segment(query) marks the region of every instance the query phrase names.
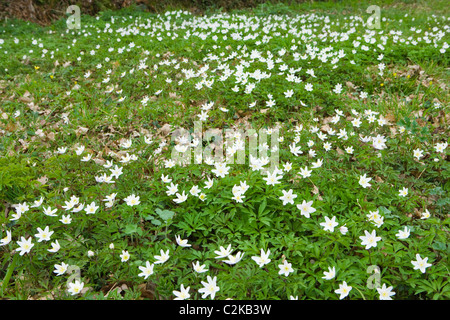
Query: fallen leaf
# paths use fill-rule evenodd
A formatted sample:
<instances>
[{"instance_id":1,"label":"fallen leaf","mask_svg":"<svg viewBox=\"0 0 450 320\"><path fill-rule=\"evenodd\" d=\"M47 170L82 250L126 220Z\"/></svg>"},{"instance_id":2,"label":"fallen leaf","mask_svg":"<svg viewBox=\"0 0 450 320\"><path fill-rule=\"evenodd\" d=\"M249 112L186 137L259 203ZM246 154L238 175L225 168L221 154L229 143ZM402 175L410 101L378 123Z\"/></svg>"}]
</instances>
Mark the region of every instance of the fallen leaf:
<instances>
[{"instance_id":1,"label":"fallen leaf","mask_svg":"<svg viewBox=\"0 0 450 320\"><path fill-rule=\"evenodd\" d=\"M48 181L48 179L45 175L35 180L37 181L42 185L46 184Z\"/></svg>"},{"instance_id":2,"label":"fallen leaf","mask_svg":"<svg viewBox=\"0 0 450 320\"><path fill-rule=\"evenodd\" d=\"M47 134L47 138L52 141L55 141L55 134L54 132L50 132Z\"/></svg>"},{"instance_id":3,"label":"fallen leaf","mask_svg":"<svg viewBox=\"0 0 450 320\"><path fill-rule=\"evenodd\" d=\"M77 136L86 134L87 133L89 129L84 127L82 127L80 126L75 132Z\"/></svg>"},{"instance_id":4,"label":"fallen leaf","mask_svg":"<svg viewBox=\"0 0 450 320\"><path fill-rule=\"evenodd\" d=\"M172 129L172 126L169 124L165 124L157 131L161 134L165 135L165 136L169 134Z\"/></svg>"},{"instance_id":5,"label":"fallen leaf","mask_svg":"<svg viewBox=\"0 0 450 320\"><path fill-rule=\"evenodd\" d=\"M318 198L317 199L321 201L323 201L323 199L320 195L319 192L319 188L318 190L317 186L313 185L312 193L316 195L317 194L318 194Z\"/></svg>"}]
</instances>

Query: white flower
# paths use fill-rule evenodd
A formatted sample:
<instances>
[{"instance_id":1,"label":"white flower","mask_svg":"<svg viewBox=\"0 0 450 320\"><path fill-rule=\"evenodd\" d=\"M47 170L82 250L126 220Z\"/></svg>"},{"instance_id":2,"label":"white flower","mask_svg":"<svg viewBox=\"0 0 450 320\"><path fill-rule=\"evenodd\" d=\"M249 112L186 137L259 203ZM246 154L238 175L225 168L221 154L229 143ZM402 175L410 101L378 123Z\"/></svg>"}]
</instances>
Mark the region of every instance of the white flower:
<instances>
[{"instance_id":1,"label":"white flower","mask_svg":"<svg viewBox=\"0 0 450 320\"><path fill-rule=\"evenodd\" d=\"M321 278L328 280L330 280L334 278L336 274L335 268L334 265L331 269L331 267L328 267L328 272L326 271L324 271L324 276Z\"/></svg>"},{"instance_id":2,"label":"white flower","mask_svg":"<svg viewBox=\"0 0 450 320\"><path fill-rule=\"evenodd\" d=\"M195 185L190 189L189 193L194 196L198 196L198 195L200 192L200 188L196 185Z\"/></svg>"},{"instance_id":3,"label":"white flower","mask_svg":"<svg viewBox=\"0 0 450 320\"><path fill-rule=\"evenodd\" d=\"M3 246L9 244L11 241L12 240L11 231L8 231L7 229L6 233L6 237L2 238L0 241L0 246Z\"/></svg>"},{"instance_id":4,"label":"white flower","mask_svg":"<svg viewBox=\"0 0 450 320\"><path fill-rule=\"evenodd\" d=\"M296 194L293 194L293 190L291 189L288 191L282 190L283 196L279 197L279 199L283 201L283 205L286 205L287 203L294 204L294 199L298 197L297 196Z\"/></svg>"},{"instance_id":5,"label":"white flower","mask_svg":"<svg viewBox=\"0 0 450 320\"><path fill-rule=\"evenodd\" d=\"M352 289L352 287L347 285L347 284L344 280L342 284L339 284L339 289L337 289L336 288L335 293L340 294L339 300L340 298L341 300L347 296Z\"/></svg>"},{"instance_id":6,"label":"white flower","mask_svg":"<svg viewBox=\"0 0 450 320\"><path fill-rule=\"evenodd\" d=\"M13 221L17 220L21 218L21 213L19 212L20 213L16 213L12 214L10 220Z\"/></svg>"},{"instance_id":7,"label":"white flower","mask_svg":"<svg viewBox=\"0 0 450 320\"><path fill-rule=\"evenodd\" d=\"M143 279L147 279L151 274L152 276L153 272L154 264L150 264L149 261L146 261L146 265L144 266L139 266L139 268L142 272L137 276L141 276L145 278Z\"/></svg>"},{"instance_id":8,"label":"white flower","mask_svg":"<svg viewBox=\"0 0 450 320\"><path fill-rule=\"evenodd\" d=\"M243 258L244 254L239 251L235 256L231 255L232 254L228 255L227 260L224 260L224 262L228 264L233 265L237 263Z\"/></svg>"},{"instance_id":9,"label":"white flower","mask_svg":"<svg viewBox=\"0 0 450 320\"><path fill-rule=\"evenodd\" d=\"M54 232L49 230L49 226L46 226L43 231L42 229L38 227L37 229L39 233L34 235L38 238L38 242L47 241L49 241L51 236Z\"/></svg>"},{"instance_id":10,"label":"white flower","mask_svg":"<svg viewBox=\"0 0 450 320\"><path fill-rule=\"evenodd\" d=\"M73 283L69 283L68 286L68 291L71 295L75 295L81 293L82 290L84 286L84 283L79 281L80 280L77 280Z\"/></svg>"},{"instance_id":11,"label":"white flower","mask_svg":"<svg viewBox=\"0 0 450 320\"><path fill-rule=\"evenodd\" d=\"M130 156L127 152L126 155L122 156L120 162L123 163L127 163L131 161L132 159L131 154Z\"/></svg>"},{"instance_id":12,"label":"white flower","mask_svg":"<svg viewBox=\"0 0 450 320\"><path fill-rule=\"evenodd\" d=\"M415 149L414 151L413 149L413 154L416 159L418 160L423 157L423 150L419 149Z\"/></svg>"},{"instance_id":13,"label":"white flower","mask_svg":"<svg viewBox=\"0 0 450 320\"><path fill-rule=\"evenodd\" d=\"M322 159L318 159L317 161L312 163L312 168L318 168L322 166L323 162L323 160Z\"/></svg>"},{"instance_id":14,"label":"white flower","mask_svg":"<svg viewBox=\"0 0 450 320\"><path fill-rule=\"evenodd\" d=\"M57 210L56 208L52 210L50 206L48 207L43 209L43 213L48 216L58 216L54 213L58 211Z\"/></svg>"},{"instance_id":15,"label":"white flower","mask_svg":"<svg viewBox=\"0 0 450 320\"><path fill-rule=\"evenodd\" d=\"M305 168L301 168L299 174L300 172L300 175L304 178L310 177L311 175L312 170L308 170L308 169L306 166Z\"/></svg>"},{"instance_id":16,"label":"white flower","mask_svg":"<svg viewBox=\"0 0 450 320\"><path fill-rule=\"evenodd\" d=\"M436 152L443 153L446 148L447 148L448 144L447 142L442 142L444 143L437 143L434 147L436 151Z\"/></svg>"},{"instance_id":17,"label":"white flower","mask_svg":"<svg viewBox=\"0 0 450 320\"><path fill-rule=\"evenodd\" d=\"M352 125L356 127L360 127L361 123L362 123L360 119L361 118L355 118L355 119L351 121Z\"/></svg>"},{"instance_id":18,"label":"white flower","mask_svg":"<svg viewBox=\"0 0 450 320\"><path fill-rule=\"evenodd\" d=\"M111 178L113 177L118 178L123 174L122 169L123 171L123 167L119 167L116 165L115 165L114 169L110 169L111 173Z\"/></svg>"},{"instance_id":19,"label":"white flower","mask_svg":"<svg viewBox=\"0 0 450 320\"><path fill-rule=\"evenodd\" d=\"M82 203L77 207L75 209L75 206L72 210L72 212L79 212L84 208L84 204Z\"/></svg>"},{"instance_id":20,"label":"white flower","mask_svg":"<svg viewBox=\"0 0 450 320\"><path fill-rule=\"evenodd\" d=\"M331 220L327 217L325 217L325 222L320 223L320 225L325 229L323 230L328 231L333 232L335 227L339 224L335 221L336 219L336 217L334 215Z\"/></svg>"},{"instance_id":21,"label":"white flower","mask_svg":"<svg viewBox=\"0 0 450 320\"><path fill-rule=\"evenodd\" d=\"M282 169L286 172L289 172L292 168L292 164L289 162L288 162L284 164L283 167L285 169Z\"/></svg>"},{"instance_id":22,"label":"white flower","mask_svg":"<svg viewBox=\"0 0 450 320\"><path fill-rule=\"evenodd\" d=\"M396 235L397 238L400 239L405 239L409 237L410 235L410 228L409 230L406 226L404 229L405 230L399 230L397 234Z\"/></svg>"},{"instance_id":23,"label":"white flower","mask_svg":"<svg viewBox=\"0 0 450 320\"><path fill-rule=\"evenodd\" d=\"M300 146L296 146L294 142L293 143L289 145L290 151L290 152L296 156L300 155L298 154L303 154L303 153L300 149L301 147Z\"/></svg>"},{"instance_id":24,"label":"white flower","mask_svg":"<svg viewBox=\"0 0 450 320\"><path fill-rule=\"evenodd\" d=\"M225 258L229 256L232 250L231 249L231 243L226 249L222 246L220 246L220 250L218 252L217 250L213 252L217 255L216 257L217 259L221 258Z\"/></svg>"},{"instance_id":25,"label":"white flower","mask_svg":"<svg viewBox=\"0 0 450 320\"><path fill-rule=\"evenodd\" d=\"M128 206L134 206L140 204L140 196L136 196L135 194L131 194L131 195L125 198L124 199L124 200Z\"/></svg>"},{"instance_id":26,"label":"white flower","mask_svg":"<svg viewBox=\"0 0 450 320\"><path fill-rule=\"evenodd\" d=\"M206 199L206 194L204 193L202 193L198 196L201 201L207 200Z\"/></svg>"},{"instance_id":27,"label":"white flower","mask_svg":"<svg viewBox=\"0 0 450 320\"><path fill-rule=\"evenodd\" d=\"M16 241L19 246L18 251L21 256L25 254L25 253L29 253L31 249L34 245L32 242L32 238L30 237L27 239L26 239L22 236L20 241Z\"/></svg>"},{"instance_id":28,"label":"white flower","mask_svg":"<svg viewBox=\"0 0 450 320\"><path fill-rule=\"evenodd\" d=\"M201 265L200 264L198 260L196 263L193 263L193 269L198 273L203 273L208 271L205 264Z\"/></svg>"},{"instance_id":29,"label":"white flower","mask_svg":"<svg viewBox=\"0 0 450 320\"><path fill-rule=\"evenodd\" d=\"M405 197L408 193L408 188L404 187L404 188L399 190L399 196Z\"/></svg>"},{"instance_id":30,"label":"white flower","mask_svg":"<svg viewBox=\"0 0 450 320\"><path fill-rule=\"evenodd\" d=\"M183 191L182 194L178 193L176 193L177 198L172 200L175 202L178 203L178 204L183 202L187 200L188 196L185 193L185 191Z\"/></svg>"},{"instance_id":31,"label":"white flower","mask_svg":"<svg viewBox=\"0 0 450 320\"><path fill-rule=\"evenodd\" d=\"M177 297L173 299L176 300L185 300L189 298L190 296L189 292L190 288L190 287L185 288L183 284L181 284L180 291L173 290L173 294Z\"/></svg>"},{"instance_id":32,"label":"white flower","mask_svg":"<svg viewBox=\"0 0 450 320\"><path fill-rule=\"evenodd\" d=\"M207 278L207 282L201 281L201 282L204 287L198 290L199 293L203 293L202 298L204 299L209 295L211 299L214 299L215 295L220 289L217 285L216 283L217 279L217 277L211 278L208 274Z\"/></svg>"},{"instance_id":33,"label":"white flower","mask_svg":"<svg viewBox=\"0 0 450 320\"><path fill-rule=\"evenodd\" d=\"M433 265L427 262L428 258L429 257L426 257L422 259L420 255L421 254L416 254L416 261L411 261L414 267L414 271L415 270L419 269L422 273L425 273L426 272L426 268L427 268Z\"/></svg>"},{"instance_id":34,"label":"white flower","mask_svg":"<svg viewBox=\"0 0 450 320\"><path fill-rule=\"evenodd\" d=\"M344 223L344 225L339 228L339 229L341 233L341 234L345 235L348 231L348 229L345 225Z\"/></svg>"},{"instance_id":35,"label":"white flower","mask_svg":"<svg viewBox=\"0 0 450 320\"><path fill-rule=\"evenodd\" d=\"M377 290L379 294L379 299L382 300L392 300L391 296L395 295L395 292L392 292L393 287L392 286L388 287L386 287L386 284L382 284L384 285L380 288L377 288Z\"/></svg>"},{"instance_id":36,"label":"white flower","mask_svg":"<svg viewBox=\"0 0 450 320\"><path fill-rule=\"evenodd\" d=\"M130 256L129 252L126 250L122 250L122 253L120 254L121 262L125 262L129 260Z\"/></svg>"},{"instance_id":37,"label":"white flower","mask_svg":"<svg viewBox=\"0 0 450 320\"><path fill-rule=\"evenodd\" d=\"M61 265L56 264L54 265L55 269L53 272L56 273L57 276L62 275L66 272L69 265L63 262L62 261Z\"/></svg>"},{"instance_id":38,"label":"white flower","mask_svg":"<svg viewBox=\"0 0 450 320\"><path fill-rule=\"evenodd\" d=\"M132 143L132 140L130 139L126 140L126 138L120 145L120 147L125 148L127 149L131 147Z\"/></svg>"},{"instance_id":39,"label":"white flower","mask_svg":"<svg viewBox=\"0 0 450 320\"><path fill-rule=\"evenodd\" d=\"M66 153L67 149L67 147L61 147L57 149L56 152L57 153L62 154Z\"/></svg>"},{"instance_id":40,"label":"white flower","mask_svg":"<svg viewBox=\"0 0 450 320\"><path fill-rule=\"evenodd\" d=\"M85 210L86 214L95 214L95 213L99 207L98 205L97 207L93 201L92 203L86 206Z\"/></svg>"},{"instance_id":41,"label":"white flower","mask_svg":"<svg viewBox=\"0 0 450 320\"><path fill-rule=\"evenodd\" d=\"M22 204L20 203L16 205L15 206L15 210L17 214L22 214L28 211L29 210L29 206L25 203L27 202L23 202Z\"/></svg>"},{"instance_id":42,"label":"white flower","mask_svg":"<svg viewBox=\"0 0 450 320\"><path fill-rule=\"evenodd\" d=\"M310 218L310 213L312 213L316 211L316 209L312 207L312 205L313 201L305 202L307 201L303 200L302 204L297 204L297 208L301 211L301 215L303 215L308 218Z\"/></svg>"},{"instance_id":43,"label":"white flower","mask_svg":"<svg viewBox=\"0 0 450 320\"><path fill-rule=\"evenodd\" d=\"M378 135L372 139L373 145L374 148L377 149L381 150L386 148L385 141L386 143L386 139L383 136L379 135Z\"/></svg>"},{"instance_id":44,"label":"white flower","mask_svg":"<svg viewBox=\"0 0 450 320\"><path fill-rule=\"evenodd\" d=\"M365 174L361 176L360 175L359 184L364 188L366 188L371 186L371 184L369 184L369 180L370 181L373 179L371 178L366 177L366 174Z\"/></svg>"},{"instance_id":45,"label":"white flower","mask_svg":"<svg viewBox=\"0 0 450 320\"><path fill-rule=\"evenodd\" d=\"M289 98L293 96L294 92L291 88L290 90L285 91L284 94L286 98Z\"/></svg>"},{"instance_id":46,"label":"white flower","mask_svg":"<svg viewBox=\"0 0 450 320\"><path fill-rule=\"evenodd\" d=\"M279 184L280 182L279 180L283 177L280 175L278 175L278 171L276 170L275 169L272 173L268 172L267 173L267 177L264 177L263 180L265 180L267 184L268 185L272 185Z\"/></svg>"},{"instance_id":47,"label":"white flower","mask_svg":"<svg viewBox=\"0 0 450 320\"><path fill-rule=\"evenodd\" d=\"M338 94L342 92L342 84L338 83L333 90L333 93L334 91L337 95Z\"/></svg>"},{"instance_id":48,"label":"white flower","mask_svg":"<svg viewBox=\"0 0 450 320\"><path fill-rule=\"evenodd\" d=\"M215 169L212 169L211 172L212 172L218 177L224 178L227 174L228 175L230 167L228 167L227 168L226 163L215 163Z\"/></svg>"},{"instance_id":49,"label":"white flower","mask_svg":"<svg viewBox=\"0 0 450 320\"><path fill-rule=\"evenodd\" d=\"M106 202L110 202L114 201L117 194L118 193L113 193L111 194L106 196L105 199L101 200Z\"/></svg>"},{"instance_id":50,"label":"white flower","mask_svg":"<svg viewBox=\"0 0 450 320\"><path fill-rule=\"evenodd\" d=\"M82 158L81 161L86 162L88 162L90 159L91 161L92 155L93 154L88 154Z\"/></svg>"},{"instance_id":51,"label":"white flower","mask_svg":"<svg viewBox=\"0 0 450 320\"><path fill-rule=\"evenodd\" d=\"M151 144L153 141L152 142L151 137L147 136L144 136L144 142L147 144Z\"/></svg>"},{"instance_id":52,"label":"white flower","mask_svg":"<svg viewBox=\"0 0 450 320\"><path fill-rule=\"evenodd\" d=\"M179 246L186 247L190 247L191 245L192 244L188 244L188 240L186 239L180 239L182 238L178 235L176 235L176 241Z\"/></svg>"},{"instance_id":53,"label":"white flower","mask_svg":"<svg viewBox=\"0 0 450 320\"><path fill-rule=\"evenodd\" d=\"M279 264L278 266L280 269L278 273L280 275L284 274L287 277L290 273L294 271L292 268L292 264L287 262L287 260L285 260L284 259L283 264Z\"/></svg>"},{"instance_id":54,"label":"white flower","mask_svg":"<svg viewBox=\"0 0 450 320\"><path fill-rule=\"evenodd\" d=\"M210 189L213 185L214 180L210 178L208 178L208 179L205 183L205 187L206 189Z\"/></svg>"},{"instance_id":55,"label":"white flower","mask_svg":"<svg viewBox=\"0 0 450 320\"><path fill-rule=\"evenodd\" d=\"M262 267L270 262L271 260L269 257L270 253L270 249L267 249L267 253L266 251L265 253L263 249L261 249L261 255L259 256L252 256L251 258L257 263L259 267Z\"/></svg>"},{"instance_id":56,"label":"white flower","mask_svg":"<svg viewBox=\"0 0 450 320\"><path fill-rule=\"evenodd\" d=\"M168 191L167 189L166 194L169 196L174 195L178 190L178 184L174 184L173 181L170 186L167 186Z\"/></svg>"},{"instance_id":57,"label":"white flower","mask_svg":"<svg viewBox=\"0 0 450 320\"><path fill-rule=\"evenodd\" d=\"M425 209L425 211L421 213L421 219L426 219L430 217L431 215L428 209Z\"/></svg>"},{"instance_id":58,"label":"white flower","mask_svg":"<svg viewBox=\"0 0 450 320\"><path fill-rule=\"evenodd\" d=\"M107 160L105 164L102 166L105 168L111 168L113 164L114 163L110 160Z\"/></svg>"},{"instance_id":59,"label":"white flower","mask_svg":"<svg viewBox=\"0 0 450 320\"><path fill-rule=\"evenodd\" d=\"M155 264L161 264L165 262L169 259L169 251L168 249L165 253L161 248L160 253L160 255L155 255L154 257L157 261L156 260Z\"/></svg>"},{"instance_id":60,"label":"white flower","mask_svg":"<svg viewBox=\"0 0 450 320\"><path fill-rule=\"evenodd\" d=\"M164 183L168 183L172 181L173 180L169 178L167 174L167 176L164 176L164 174L161 175L161 179Z\"/></svg>"},{"instance_id":61,"label":"white flower","mask_svg":"<svg viewBox=\"0 0 450 320\"><path fill-rule=\"evenodd\" d=\"M362 241L361 245L366 246L365 249L369 249L372 247L376 247L379 240L381 240L381 237L377 237L376 235L376 231L374 229L371 234L366 230L364 230L365 234L365 236L361 236L359 237Z\"/></svg>"},{"instance_id":62,"label":"white flower","mask_svg":"<svg viewBox=\"0 0 450 320\"><path fill-rule=\"evenodd\" d=\"M44 198L42 197L41 196L39 200L35 200L33 205L31 205L32 209L34 207L38 207L42 205Z\"/></svg>"},{"instance_id":63,"label":"white flower","mask_svg":"<svg viewBox=\"0 0 450 320\"><path fill-rule=\"evenodd\" d=\"M50 252L54 252L52 253L59 251L60 247L60 245L57 239L55 242L51 243L52 248L47 250Z\"/></svg>"},{"instance_id":64,"label":"white flower","mask_svg":"<svg viewBox=\"0 0 450 320\"><path fill-rule=\"evenodd\" d=\"M78 147L75 152L76 152L77 155L81 155L84 151L85 149L86 148L82 145Z\"/></svg>"}]
</instances>

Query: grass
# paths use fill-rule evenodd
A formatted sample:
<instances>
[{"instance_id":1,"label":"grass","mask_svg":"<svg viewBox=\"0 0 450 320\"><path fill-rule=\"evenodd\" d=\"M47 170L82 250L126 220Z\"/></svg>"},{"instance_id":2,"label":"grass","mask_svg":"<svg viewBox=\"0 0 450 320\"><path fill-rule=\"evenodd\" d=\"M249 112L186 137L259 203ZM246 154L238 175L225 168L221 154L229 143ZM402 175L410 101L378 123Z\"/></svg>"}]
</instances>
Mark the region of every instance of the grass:
<instances>
[{"instance_id":1,"label":"grass","mask_svg":"<svg viewBox=\"0 0 450 320\"><path fill-rule=\"evenodd\" d=\"M380 29L366 29L368 2L348 1L261 5L256 8L228 12L212 11L200 17L181 9L153 14L130 9L102 12L98 17L82 16L82 30L67 30L64 19L44 28L10 18L0 24L0 204L3 214L0 218L2 298L13 299L174 299L188 286L190 299L381 299L391 291L393 299L449 299L450 289L448 282L449 184L448 139L448 11L443 1L382 1ZM219 148L223 137L233 156L245 145L244 163L224 163L209 151ZM174 138L179 128L186 129L193 154L180 152L186 144ZM367 286L370 265L380 268L379 287ZM363 238L374 231L379 239L367 247ZM336 291L345 283L354 288L345 296ZM252 131L258 133L259 145L251 152ZM204 282L215 283L216 289L203 294ZM198 261L207 272L197 272L192 266ZM269 250L267 263L254 263ZM218 258L218 251L229 246L231 251ZM203 153L201 161L194 156L199 145ZM426 269L414 268L425 257ZM334 277L324 277L329 268L334 268ZM232 139L221 134L233 129ZM48 226L51 233L47 238L42 230ZM170 163L180 157L188 163ZM301 204L313 209L308 213Z\"/></svg>"}]
</instances>

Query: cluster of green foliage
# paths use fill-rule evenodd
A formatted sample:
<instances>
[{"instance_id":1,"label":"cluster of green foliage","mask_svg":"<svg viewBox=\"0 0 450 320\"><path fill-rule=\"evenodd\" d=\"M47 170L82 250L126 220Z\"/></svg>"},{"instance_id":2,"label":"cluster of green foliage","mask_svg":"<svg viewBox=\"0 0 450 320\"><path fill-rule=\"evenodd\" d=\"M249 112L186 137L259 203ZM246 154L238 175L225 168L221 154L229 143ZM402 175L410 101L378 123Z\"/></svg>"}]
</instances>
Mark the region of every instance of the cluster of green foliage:
<instances>
[{"instance_id":1,"label":"cluster of green foliage","mask_svg":"<svg viewBox=\"0 0 450 320\"><path fill-rule=\"evenodd\" d=\"M370 266L379 266L381 282L393 287L396 299L448 299L450 295L448 254L450 170L448 150L436 151L436 144L448 141L448 91L441 85L448 77L448 54L437 55L439 48L426 44L387 43L383 59L386 69L383 75L378 75L379 51L366 50L340 61L336 71L317 59L305 60L292 58L295 51L305 54L310 46L291 33L281 38L282 23L312 10L330 18L331 22L344 24L349 15L365 13L366 6L352 2L259 4L253 10L217 11L217 6L240 7L243 1L197 1L200 8L215 8L202 18L181 10L155 14L130 8L118 11L106 10L96 17L82 16L82 31L67 31L64 19L44 28L11 19L0 27L2 43L0 65L2 100L0 104L0 207L2 211L0 237L6 239L6 232L12 229L12 241L0 247L1 296L13 299L44 297L56 299L140 299L142 283L151 288L154 298L171 299L181 285L190 286L192 299L201 299L199 291L207 275L216 276L220 289L216 298L253 299L337 299L336 289L344 280L354 288L348 296L353 299L378 299L378 291L367 285ZM280 184L268 185L261 173L250 169L248 154L245 164L234 164L223 179L212 174L212 166L206 163L169 167L162 160L170 158L175 142L160 132L165 124L192 129L203 102L215 102L204 127L226 129L243 123L256 130L280 127L280 169L289 162L293 168L285 171ZM266 62L247 59L253 48L283 59L303 81L292 85L296 94L287 99L285 74L278 74L278 63L269 79L262 79L252 94L236 93L234 76L220 82L220 63L229 63L233 68L248 62L248 72L265 71ZM213 19L231 24L251 20L263 22L257 29L276 22L277 27L265 33L274 36L266 44L229 38L184 38L186 29L163 29L164 22L177 27L196 21L195 28ZM390 8L379 37L392 30L401 31L404 37L418 37L410 28L442 28L442 20L399 8ZM347 140L329 136L334 148L325 151L323 142L310 128L329 124L336 132L347 130ZM282 205L281 195L290 188L297 195L296 204L311 200L316 211L307 219L293 204ZM206 78L216 80L212 88L196 89L199 78L183 79L182 68L197 70L207 64ZM161 252L169 249L170 259L154 266L154 274L144 281L138 269ZM233 266L215 258L220 245L245 253L243 259ZM84 204L96 203L99 207L94 215L63 209L74 195ZM124 169L114 183L99 183L95 178L110 171L102 165L110 160ZM176 204L160 175L164 174L190 196L184 203ZM42 197L43 205L30 209L18 220L11 219L15 204L32 203ZM362 143L361 136L388 136L386 149L376 151L370 143ZM374 229L382 239L376 246L365 250L359 237ZM76 296L68 294L66 284L80 276L88 291ZM50 242L35 242L36 229L48 226L54 232ZM272 262L261 268L251 259L263 250L270 249ZM320 223L334 216L347 232L324 230ZM249 188L242 203L234 200L233 187L245 181ZM17 254L20 237L33 238L34 247L24 255ZM324 163L307 178L300 177L299 171L319 158ZM412 268L417 253L426 258L431 265L424 273ZM366 120L365 111L377 111L377 117L389 117L389 126ZM351 41L332 43L335 51L344 50L349 56L354 48ZM279 265L286 259L295 271L288 276L279 275ZM54 267L62 262L74 267L62 276L55 275ZM367 219L368 213L377 211L384 221L379 227ZM306 154L296 157L288 148L296 140ZM192 186L199 186L206 195L205 200L188 194ZM372 178L371 188L362 188L358 181L363 173ZM132 194L140 196L140 204L132 207L123 200ZM207 273L196 273L191 266L196 261L206 265ZM363 25L355 23L355 39L368 33ZM323 271L335 266L336 277L325 281ZM128 152L138 158L125 164L117 161ZM115 194L117 200L111 208L104 205L106 196ZM399 240L396 233L408 226L411 236ZM128 290L107 292L116 284L126 282ZM230 57L233 52L240 56L227 62L204 57ZM180 247L174 238L179 235L193 247ZM57 217L42 214L46 207L57 208ZM299 47L281 57L280 50L290 48L294 40ZM60 251L48 253L53 240L59 240ZM268 95L274 95L277 104L269 109L266 105ZM361 114L362 124L356 128L349 119ZM344 116L336 124L330 121L338 109ZM345 94L337 95L333 90L337 84L343 84ZM70 225L59 222L66 213L73 217ZM409 73L411 65L419 66L424 73ZM124 263L119 256L126 249L131 257ZM314 92L303 90L306 81L314 84ZM119 147L123 139L133 141L130 148ZM306 150L309 142L316 155L309 158ZM398 196L401 188L409 188L408 197ZM209 177L215 179L212 188L204 188ZM74 151L80 145L87 147L80 156ZM424 150L423 158L413 156L416 149ZM80 161L89 153L97 160ZM315 78L304 73L308 69L315 70ZM442 4L434 1L436 11L442 10ZM421 219L426 209L432 215ZM162 2L175 6L182 2ZM323 27L324 21L311 19ZM143 62L148 68L137 68ZM358 98L365 92L369 98ZM174 39L174 31L182 35ZM150 135L152 143L144 141ZM343 151L352 146L353 152Z\"/></svg>"}]
</instances>

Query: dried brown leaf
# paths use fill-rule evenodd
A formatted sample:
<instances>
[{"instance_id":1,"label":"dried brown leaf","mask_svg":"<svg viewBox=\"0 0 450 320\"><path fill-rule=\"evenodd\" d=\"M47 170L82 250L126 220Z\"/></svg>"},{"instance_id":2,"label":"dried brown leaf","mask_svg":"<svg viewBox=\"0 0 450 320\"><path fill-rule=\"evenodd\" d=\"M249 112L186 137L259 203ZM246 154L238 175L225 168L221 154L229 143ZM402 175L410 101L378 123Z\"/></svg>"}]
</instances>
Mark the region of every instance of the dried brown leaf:
<instances>
[{"instance_id":1,"label":"dried brown leaf","mask_svg":"<svg viewBox=\"0 0 450 320\"><path fill-rule=\"evenodd\" d=\"M47 175L46 177L45 175L35 180L37 181L42 185L46 184L48 181Z\"/></svg>"}]
</instances>

